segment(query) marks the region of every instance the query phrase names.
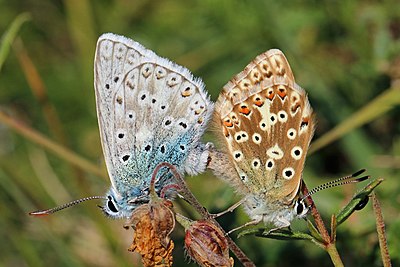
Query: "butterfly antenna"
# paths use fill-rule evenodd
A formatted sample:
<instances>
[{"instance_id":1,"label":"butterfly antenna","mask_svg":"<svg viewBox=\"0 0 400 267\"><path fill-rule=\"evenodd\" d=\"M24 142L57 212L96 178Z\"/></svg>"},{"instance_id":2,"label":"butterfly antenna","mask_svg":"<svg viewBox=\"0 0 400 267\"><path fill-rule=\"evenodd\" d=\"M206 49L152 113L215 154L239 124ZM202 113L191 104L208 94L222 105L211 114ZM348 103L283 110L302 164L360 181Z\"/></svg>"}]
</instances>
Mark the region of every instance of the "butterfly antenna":
<instances>
[{"instance_id":1,"label":"butterfly antenna","mask_svg":"<svg viewBox=\"0 0 400 267\"><path fill-rule=\"evenodd\" d=\"M98 199L107 199L106 197L102 196L90 196L92 197L87 197L76 200L70 202L57 207L45 210L37 210L39 211L30 212L29 215L34 216L46 216L54 213L67 208L74 206L78 204L89 200Z\"/></svg>"},{"instance_id":2,"label":"butterfly antenna","mask_svg":"<svg viewBox=\"0 0 400 267\"><path fill-rule=\"evenodd\" d=\"M366 171L366 169L362 169L350 175L345 176L329 182L320 185L316 187L309 191L306 195L302 197L303 200L307 198L307 197L316 193L322 190L347 184L360 182L370 178L370 176L357 177Z\"/></svg>"}]
</instances>

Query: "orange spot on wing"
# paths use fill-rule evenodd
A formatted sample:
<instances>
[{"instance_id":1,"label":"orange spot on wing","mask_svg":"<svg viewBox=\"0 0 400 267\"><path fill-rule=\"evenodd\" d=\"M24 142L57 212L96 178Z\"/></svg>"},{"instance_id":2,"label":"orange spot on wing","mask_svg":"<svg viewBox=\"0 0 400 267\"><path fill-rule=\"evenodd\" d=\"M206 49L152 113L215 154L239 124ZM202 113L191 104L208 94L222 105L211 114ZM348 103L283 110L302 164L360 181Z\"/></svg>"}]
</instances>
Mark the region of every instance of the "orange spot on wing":
<instances>
[{"instance_id":1,"label":"orange spot on wing","mask_svg":"<svg viewBox=\"0 0 400 267\"><path fill-rule=\"evenodd\" d=\"M261 100L258 100L254 102L255 105L259 107L260 107L265 103Z\"/></svg>"},{"instance_id":2,"label":"orange spot on wing","mask_svg":"<svg viewBox=\"0 0 400 267\"><path fill-rule=\"evenodd\" d=\"M267 97L269 100L273 100L275 94L272 90L269 94L267 92Z\"/></svg>"},{"instance_id":3,"label":"orange spot on wing","mask_svg":"<svg viewBox=\"0 0 400 267\"><path fill-rule=\"evenodd\" d=\"M250 109L246 106L241 106L239 110L239 112L245 115L249 115L250 113Z\"/></svg>"},{"instance_id":4,"label":"orange spot on wing","mask_svg":"<svg viewBox=\"0 0 400 267\"><path fill-rule=\"evenodd\" d=\"M224 121L223 124L227 127L232 127L233 125L232 121L228 119Z\"/></svg>"},{"instance_id":5,"label":"orange spot on wing","mask_svg":"<svg viewBox=\"0 0 400 267\"><path fill-rule=\"evenodd\" d=\"M285 98L287 94L286 92L287 91L283 89L279 89L277 93L278 93L278 94L283 100Z\"/></svg>"},{"instance_id":6,"label":"orange spot on wing","mask_svg":"<svg viewBox=\"0 0 400 267\"><path fill-rule=\"evenodd\" d=\"M191 95L191 92L189 91L184 91L180 94L184 97L187 97Z\"/></svg>"}]
</instances>

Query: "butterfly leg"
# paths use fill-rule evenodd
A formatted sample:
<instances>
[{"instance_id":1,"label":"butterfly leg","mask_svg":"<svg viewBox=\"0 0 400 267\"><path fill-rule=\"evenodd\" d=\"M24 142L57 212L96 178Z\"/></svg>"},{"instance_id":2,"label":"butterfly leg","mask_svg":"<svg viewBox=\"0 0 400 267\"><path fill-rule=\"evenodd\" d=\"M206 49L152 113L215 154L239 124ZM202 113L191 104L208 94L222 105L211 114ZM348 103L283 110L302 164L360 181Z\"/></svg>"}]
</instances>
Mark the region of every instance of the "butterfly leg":
<instances>
[{"instance_id":1,"label":"butterfly leg","mask_svg":"<svg viewBox=\"0 0 400 267\"><path fill-rule=\"evenodd\" d=\"M261 215L259 219L253 220L242 225L231 230L227 232L227 236L228 235L234 232L235 231L239 230L245 227L259 224L263 219Z\"/></svg>"},{"instance_id":2,"label":"butterfly leg","mask_svg":"<svg viewBox=\"0 0 400 267\"><path fill-rule=\"evenodd\" d=\"M232 212L242 204L245 200L246 199L243 199L239 201L238 202L231 206L227 209L219 213L215 214L210 214L213 218L217 218L229 212Z\"/></svg>"},{"instance_id":3,"label":"butterfly leg","mask_svg":"<svg viewBox=\"0 0 400 267\"><path fill-rule=\"evenodd\" d=\"M280 225L275 228L273 228L269 230L267 230L269 231L265 234L268 235L273 232L277 230L279 230L283 228L289 228L289 230L291 230L290 227L290 221L287 220L283 218L277 218L277 220L279 224Z\"/></svg>"}]
</instances>

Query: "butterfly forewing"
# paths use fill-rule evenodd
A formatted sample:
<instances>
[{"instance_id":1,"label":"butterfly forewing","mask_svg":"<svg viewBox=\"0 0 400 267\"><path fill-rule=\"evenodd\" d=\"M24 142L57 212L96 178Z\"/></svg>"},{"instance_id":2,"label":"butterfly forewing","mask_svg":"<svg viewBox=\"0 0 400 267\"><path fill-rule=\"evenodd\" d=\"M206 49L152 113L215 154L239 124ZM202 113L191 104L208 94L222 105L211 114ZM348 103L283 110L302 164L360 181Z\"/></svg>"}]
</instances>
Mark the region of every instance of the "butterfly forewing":
<instances>
[{"instance_id":1,"label":"butterfly forewing","mask_svg":"<svg viewBox=\"0 0 400 267\"><path fill-rule=\"evenodd\" d=\"M293 74L285 57L281 51L274 49L260 55L226 85L217 102L216 107L215 120L219 122L233 163L246 190L256 194L265 194L268 200L288 202L292 201L299 189L306 154L314 128L312 117L312 110L309 104L305 91L295 83Z\"/></svg>"},{"instance_id":2,"label":"butterfly forewing","mask_svg":"<svg viewBox=\"0 0 400 267\"><path fill-rule=\"evenodd\" d=\"M95 62L95 85L97 109L102 144L107 167L113 188L118 192L123 194L135 187L142 188L148 183L153 169L161 162L168 162L176 166L180 172L186 171L194 173L201 171L206 166L188 166L194 162L184 163L188 160L199 160L199 141L214 107L205 92L203 83L192 76L188 70L156 55L139 44L127 38L111 34L104 34L98 39Z\"/></svg>"}]
</instances>

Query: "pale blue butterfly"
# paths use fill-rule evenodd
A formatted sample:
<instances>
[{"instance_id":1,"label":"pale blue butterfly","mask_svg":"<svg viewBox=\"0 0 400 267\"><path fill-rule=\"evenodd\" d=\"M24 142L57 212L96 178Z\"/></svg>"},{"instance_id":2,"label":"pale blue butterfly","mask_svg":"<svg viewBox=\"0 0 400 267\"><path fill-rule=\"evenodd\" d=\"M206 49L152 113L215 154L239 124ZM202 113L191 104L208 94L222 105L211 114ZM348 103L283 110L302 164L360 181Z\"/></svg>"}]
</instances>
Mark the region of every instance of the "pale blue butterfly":
<instances>
[{"instance_id":1,"label":"pale blue butterfly","mask_svg":"<svg viewBox=\"0 0 400 267\"><path fill-rule=\"evenodd\" d=\"M107 168L111 183L111 187L105 196L97 196L81 199L50 210L32 212L31 215L46 215L87 200L93 199L104 198L105 202L102 208L105 214L113 218L129 218L135 208L139 205L149 201L149 185L153 171L157 165L163 162L167 162L175 166L180 174L187 173L191 175L197 174L205 170L208 158L208 145L200 143L200 139L206 128L207 123L213 111L213 105L208 96L200 79L193 77L189 70L157 55L131 39L110 33L106 33L99 37L96 49L94 65L94 81L96 96L97 112L103 151ZM156 187L157 192L175 181L172 175L165 167L157 174Z\"/></svg>"}]
</instances>

